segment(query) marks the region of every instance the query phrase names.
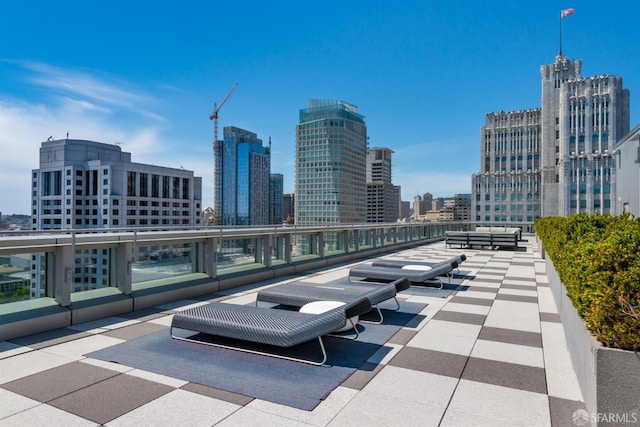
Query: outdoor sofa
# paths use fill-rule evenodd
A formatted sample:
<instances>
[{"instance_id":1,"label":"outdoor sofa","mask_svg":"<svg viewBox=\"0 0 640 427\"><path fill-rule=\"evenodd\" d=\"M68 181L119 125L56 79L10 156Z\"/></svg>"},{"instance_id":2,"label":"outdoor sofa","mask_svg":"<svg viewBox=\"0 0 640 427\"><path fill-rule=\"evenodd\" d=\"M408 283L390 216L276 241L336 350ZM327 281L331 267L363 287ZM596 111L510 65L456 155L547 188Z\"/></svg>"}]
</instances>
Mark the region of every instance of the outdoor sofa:
<instances>
[{"instance_id":1,"label":"outdoor sofa","mask_svg":"<svg viewBox=\"0 0 640 427\"><path fill-rule=\"evenodd\" d=\"M371 303L364 297L322 313L314 314L270 308L215 302L191 308L175 314L171 322L170 335L174 339L269 356L317 365L323 365L328 357L321 337L343 327L348 319L371 311ZM321 361L299 358L242 345L242 341L286 348L298 345L315 339L319 341L322 357ZM227 344L201 339L176 335L173 329L181 329L210 335L238 340L231 344Z\"/></svg>"},{"instance_id":2,"label":"outdoor sofa","mask_svg":"<svg viewBox=\"0 0 640 427\"><path fill-rule=\"evenodd\" d=\"M297 282L278 285L260 290L256 297L256 305L260 302L276 304L299 308L314 301L339 301L348 303L365 297L378 314L379 320L371 323L382 323L383 315L377 304L392 298L395 302L398 310L400 306L396 294L410 288L410 281L403 277L390 283L356 283L352 282L328 284Z\"/></svg>"},{"instance_id":3,"label":"outdoor sofa","mask_svg":"<svg viewBox=\"0 0 640 427\"><path fill-rule=\"evenodd\" d=\"M488 247L492 249L498 249L507 248L517 250L520 233L520 229L516 228L511 228L507 229L500 227L498 228L488 228L488 230L464 231L446 231L445 236L445 242L448 247L455 245L461 247L466 247L470 248L477 247Z\"/></svg>"}]
</instances>

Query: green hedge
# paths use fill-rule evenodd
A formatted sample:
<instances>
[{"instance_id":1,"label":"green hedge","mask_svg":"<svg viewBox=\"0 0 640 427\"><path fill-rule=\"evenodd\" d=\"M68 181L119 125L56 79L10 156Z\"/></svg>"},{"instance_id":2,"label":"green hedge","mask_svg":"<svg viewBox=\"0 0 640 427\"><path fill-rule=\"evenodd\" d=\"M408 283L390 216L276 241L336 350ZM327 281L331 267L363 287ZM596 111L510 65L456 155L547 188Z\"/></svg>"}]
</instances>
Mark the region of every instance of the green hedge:
<instances>
[{"instance_id":1,"label":"green hedge","mask_svg":"<svg viewBox=\"0 0 640 427\"><path fill-rule=\"evenodd\" d=\"M580 316L586 321L587 327L603 345L628 350L640 351L640 221L627 214L616 216L583 213L564 217L546 217L537 219L534 224L534 229L541 240L545 251L552 261L559 276Z\"/></svg>"}]
</instances>

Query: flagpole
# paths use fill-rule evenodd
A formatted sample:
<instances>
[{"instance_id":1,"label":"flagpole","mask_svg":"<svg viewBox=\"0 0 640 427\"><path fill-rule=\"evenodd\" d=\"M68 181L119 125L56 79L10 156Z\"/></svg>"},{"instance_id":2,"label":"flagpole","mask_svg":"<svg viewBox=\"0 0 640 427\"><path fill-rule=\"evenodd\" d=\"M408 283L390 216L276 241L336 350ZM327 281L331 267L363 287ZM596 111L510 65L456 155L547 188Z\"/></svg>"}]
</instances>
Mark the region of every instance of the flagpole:
<instances>
[{"instance_id":1,"label":"flagpole","mask_svg":"<svg viewBox=\"0 0 640 427\"><path fill-rule=\"evenodd\" d=\"M560 22L559 29L560 27L559 38L559 56L562 56L562 17L562 12L560 15Z\"/></svg>"}]
</instances>

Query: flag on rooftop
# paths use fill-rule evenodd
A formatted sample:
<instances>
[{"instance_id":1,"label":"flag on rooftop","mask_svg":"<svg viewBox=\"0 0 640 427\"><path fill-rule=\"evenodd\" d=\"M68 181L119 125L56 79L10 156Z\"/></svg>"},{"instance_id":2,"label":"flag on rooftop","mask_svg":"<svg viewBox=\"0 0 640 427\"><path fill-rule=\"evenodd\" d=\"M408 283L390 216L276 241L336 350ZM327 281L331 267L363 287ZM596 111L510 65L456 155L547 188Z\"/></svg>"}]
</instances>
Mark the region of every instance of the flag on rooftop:
<instances>
[{"instance_id":1,"label":"flag on rooftop","mask_svg":"<svg viewBox=\"0 0 640 427\"><path fill-rule=\"evenodd\" d=\"M567 16L571 15L575 13L575 9L573 8L569 8L567 9L561 10L561 18L563 18Z\"/></svg>"}]
</instances>

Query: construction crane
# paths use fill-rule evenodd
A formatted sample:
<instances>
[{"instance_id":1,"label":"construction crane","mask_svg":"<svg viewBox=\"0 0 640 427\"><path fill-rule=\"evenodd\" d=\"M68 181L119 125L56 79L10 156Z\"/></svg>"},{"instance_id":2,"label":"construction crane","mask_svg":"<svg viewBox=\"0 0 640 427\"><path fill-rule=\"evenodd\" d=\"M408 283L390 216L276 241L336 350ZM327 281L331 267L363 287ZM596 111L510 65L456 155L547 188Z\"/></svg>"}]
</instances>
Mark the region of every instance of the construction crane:
<instances>
[{"instance_id":1,"label":"construction crane","mask_svg":"<svg viewBox=\"0 0 640 427\"><path fill-rule=\"evenodd\" d=\"M235 82L231 88L225 96L220 102L219 104L214 104L214 110L210 117L210 120L214 120L214 146L218 141L218 115L219 111L227 100L231 94L235 89L239 83Z\"/></svg>"},{"instance_id":2,"label":"construction crane","mask_svg":"<svg viewBox=\"0 0 640 427\"><path fill-rule=\"evenodd\" d=\"M214 210L215 214L213 223L217 225L217 218L222 212L215 212L216 208L220 209L221 205L216 207L216 197L221 197L222 187L222 155L221 144L218 138L218 113L231 94L235 89L239 83L235 82L231 88L225 96L219 103L214 104L214 110L209 119L214 121L214 142L213 146L214 154Z\"/></svg>"}]
</instances>

